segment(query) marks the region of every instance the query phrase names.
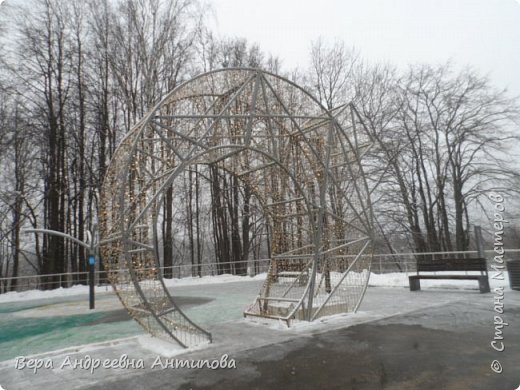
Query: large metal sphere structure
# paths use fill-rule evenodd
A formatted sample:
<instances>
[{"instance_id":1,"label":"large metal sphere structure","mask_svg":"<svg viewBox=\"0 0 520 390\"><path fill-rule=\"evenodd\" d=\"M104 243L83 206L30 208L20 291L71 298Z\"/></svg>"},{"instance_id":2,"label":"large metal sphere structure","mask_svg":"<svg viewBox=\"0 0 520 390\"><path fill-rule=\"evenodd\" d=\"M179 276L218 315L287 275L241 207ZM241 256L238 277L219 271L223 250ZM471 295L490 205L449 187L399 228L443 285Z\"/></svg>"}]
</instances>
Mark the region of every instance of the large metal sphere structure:
<instances>
[{"instance_id":1,"label":"large metal sphere structure","mask_svg":"<svg viewBox=\"0 0 520 390\"><path fill-rule=\"evenodd\" d=\"M174 340L186 347L211 341L211 335L193 322L183 313L165 286L161 269L164 252L160 230L165 217L165 193L174 198L183 196L180 181L187 171L197 166L200 172L211 170L230 174L251 199L247 209L255 207L261 211L269 227L270 266L266 280L258 296L243 315L294 321L312 320L325 315L355 311L360 303L368 282L371 261L372 215L369 190L361 161L370 144L354 107L347 105L328 111L307 92L287 79L256 69L223 69L203 74L175 88L134 127L123 140L113 156L102 187L100 226L102 256L108 269L109 279L122 303L133 317L152 335Z\"/></svg>"}]
</instances>

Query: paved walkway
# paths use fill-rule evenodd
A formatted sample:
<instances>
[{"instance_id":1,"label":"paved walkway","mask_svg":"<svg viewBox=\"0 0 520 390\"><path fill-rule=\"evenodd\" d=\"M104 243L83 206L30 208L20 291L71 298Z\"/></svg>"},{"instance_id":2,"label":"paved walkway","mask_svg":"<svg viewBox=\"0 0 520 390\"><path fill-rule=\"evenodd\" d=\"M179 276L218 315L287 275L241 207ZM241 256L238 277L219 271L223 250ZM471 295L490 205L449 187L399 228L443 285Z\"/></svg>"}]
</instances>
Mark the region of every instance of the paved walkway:
<instances>
[{"instance_id":1,"label":"paved walkway","mask_svg":"<svg viewBox=\"0 0 520 390\"><path fill-rule=\"evenodd\" d=\"M337 316L312 325L300 324L288 330L241 320L217 325L211 328L215 343L206 348L183 353L174 357L182 360L218 359L225 353L236 362L236 369L221 369L151 368L161 352L150 347L143 339L133 338L79 350L74 349L40 356L53 362L54 369L40 369L36 375L27 369L15 370L13 361L0 363L0 383L6 390L19 389L160 389L454 389L516 389L520 384L520 292L506 289L502 319L509 324L503 331L505 349L502 353L493 350L490 344L495 333L493 302L494 294L480 294L475 290L441 290L427 289L414 293L402 288L370 288L358 314ZM126 353L132 359L142 359L145 369L97 369L92 373L87 370L58 367L66 358L82 360L88 354L94 359L117 359ZM493 360L499 360L504 371L500 374L493 373L490 366ZM161 363L168 362L163 356Z\"/></svg>"}]
</instances>

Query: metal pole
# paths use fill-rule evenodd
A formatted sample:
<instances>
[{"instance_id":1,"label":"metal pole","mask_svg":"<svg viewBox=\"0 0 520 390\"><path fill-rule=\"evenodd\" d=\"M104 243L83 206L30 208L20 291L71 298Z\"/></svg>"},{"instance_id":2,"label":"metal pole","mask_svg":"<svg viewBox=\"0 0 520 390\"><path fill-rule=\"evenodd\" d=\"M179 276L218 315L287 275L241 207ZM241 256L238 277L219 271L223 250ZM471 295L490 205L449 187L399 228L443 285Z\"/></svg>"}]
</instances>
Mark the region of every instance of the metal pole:
<instances>
[{"instance_id":1,"label":"metal pole","mask_svg":"<svg viewBox=\"0 0 520 390\"><path fill-rule=\"evenodd\" d=\"M24 231L25 234L32 233L40 233L58 236L63 238L68 239L81 246L89 250L89 305L90 309L95 309L95 296L94 281L95 277L94 273L96 257L95 255L97 251L97 240L93 237L91 233L87 231L87 242L83 242L72 236L68 234L62 232L46 229L28 229ZM60 287L61 285L61 274L60 276Z\"/></svg>"},{"instance_id":2,"label":"metal pole","mask_svg":"<svg viewBox=\"0 0 520 390\"><path fill-rule=\"evenodd\" d=\"M97 237L97 225L94 225L92 231L93 232L87 231L87 242L89 245L89 306L90 310L95 309L95 271L96 257L98 250Z\"/></svg>"},{"instance_id":3,"label":"metal pole","mask_svg":"<svg viewBox=\"0 0 520 390\"><path fill-rule=\"evenodd\" d=\"M478 257L483 258L485 258L485 254L483 248L483 243L481 226L475 226L474 229L475 234L476 244L478 255Z\"/></svg>"},{"instance_id":4,"label":"metal pole","mask_svg":"<svg viewBox=\"0 0 520 390\"><path fill-rule=\"evenodd\" d=\"M95 268L95 257L92 253L89 256L89 306L90 310L96 309L95 308L95 272L94 274Z\"/></svg>"},{"instance_id":5,"label":"metal pole","mask_svg":"<svg viewBox=\"0 0 520 390\"><path fill-rule=\"evenodd\" d=\"M483 242L481 226L475 226L474 229L476 244L479 259L480 258L484 258L485 260L485 253L483 247ZM484 271L480 271L481 275L484 275L485 273Z\"/></svg>"}]
</instances>

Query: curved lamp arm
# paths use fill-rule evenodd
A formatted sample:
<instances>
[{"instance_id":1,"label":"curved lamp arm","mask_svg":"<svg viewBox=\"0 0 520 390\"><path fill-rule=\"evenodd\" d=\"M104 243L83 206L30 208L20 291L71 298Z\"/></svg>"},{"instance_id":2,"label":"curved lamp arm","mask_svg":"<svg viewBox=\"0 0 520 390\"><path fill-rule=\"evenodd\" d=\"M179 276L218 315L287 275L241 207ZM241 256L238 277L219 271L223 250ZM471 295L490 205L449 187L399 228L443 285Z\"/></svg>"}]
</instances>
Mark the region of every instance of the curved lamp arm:
<instances>
[{"instance_id":1,"label":"curved lamp arm","mask_svg":"<svg viewBox=\"0 0 520 390\"><path fill-rule=\"evenodd\" d=\"M45 229L29 229L22 231L26 234L33 233L40 233L58 236L64 238L68 239L85 248L89 250L91 249L91 246L87 243L81 241L65 233L57 231Z\"/></svg>"}]
</instances>

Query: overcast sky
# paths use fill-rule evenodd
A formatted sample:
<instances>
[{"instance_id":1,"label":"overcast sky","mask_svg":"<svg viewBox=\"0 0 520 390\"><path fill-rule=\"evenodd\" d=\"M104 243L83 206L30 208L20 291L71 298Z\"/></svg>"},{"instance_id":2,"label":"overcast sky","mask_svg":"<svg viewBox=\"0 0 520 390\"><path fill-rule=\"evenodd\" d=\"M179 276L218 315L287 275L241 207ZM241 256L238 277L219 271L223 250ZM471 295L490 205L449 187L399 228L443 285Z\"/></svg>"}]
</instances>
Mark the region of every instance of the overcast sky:
<instances>
[{"instance_id":1,"label":"overcast sky","mask_svg":"<svg viewBox=\"0 0 520 390\"><path fill-rule=\"evenodd\" d=\"M497 87L507 87L514 96L520 95L520 0L298 0L212 0L217 20L216 29L221 36L231 36L244 37L259 44L263 49L280 57L286 69L307 65L310 42L320 36L329 40L340 39L357 49L367 60L386 61L402 66L419 62L438 63L452 59L457 65L471 65L484 74L489 74Z\"/></svg>"}]
</instances>

